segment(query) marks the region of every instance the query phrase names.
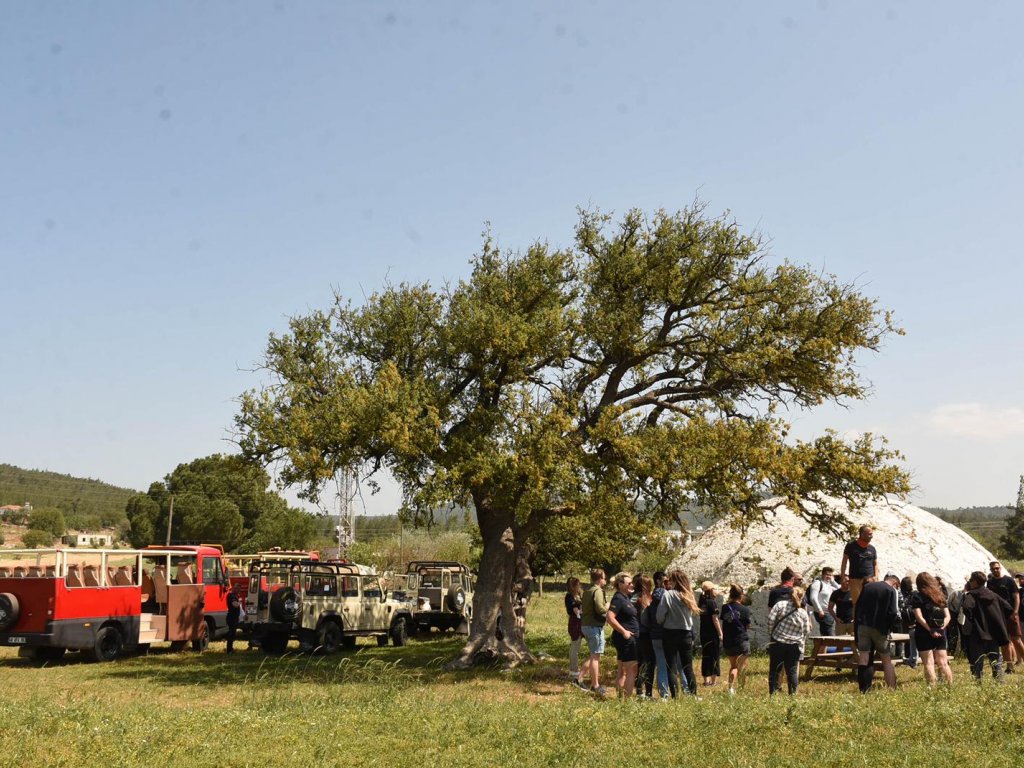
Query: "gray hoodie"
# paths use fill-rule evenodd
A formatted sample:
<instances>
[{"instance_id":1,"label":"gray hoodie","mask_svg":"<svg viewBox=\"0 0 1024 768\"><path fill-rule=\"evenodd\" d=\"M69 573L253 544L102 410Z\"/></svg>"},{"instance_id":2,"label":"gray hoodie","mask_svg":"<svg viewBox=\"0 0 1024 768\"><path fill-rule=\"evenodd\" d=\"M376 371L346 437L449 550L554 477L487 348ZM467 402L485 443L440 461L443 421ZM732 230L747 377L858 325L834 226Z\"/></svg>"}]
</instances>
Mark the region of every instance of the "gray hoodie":
<instances>
[{"instance_id":1,"label":"gray hoodie","mask_svg":"<svg viewBox=\"0 0 1024 768\"><path fill-rule=\"evenodd\" d=\"M693 630L693 612L683 603L679 592L673 589L665 589L662 599L658 606L656 617L657 621L664 629L679 630Z\"/></svg>"}]
</instances>

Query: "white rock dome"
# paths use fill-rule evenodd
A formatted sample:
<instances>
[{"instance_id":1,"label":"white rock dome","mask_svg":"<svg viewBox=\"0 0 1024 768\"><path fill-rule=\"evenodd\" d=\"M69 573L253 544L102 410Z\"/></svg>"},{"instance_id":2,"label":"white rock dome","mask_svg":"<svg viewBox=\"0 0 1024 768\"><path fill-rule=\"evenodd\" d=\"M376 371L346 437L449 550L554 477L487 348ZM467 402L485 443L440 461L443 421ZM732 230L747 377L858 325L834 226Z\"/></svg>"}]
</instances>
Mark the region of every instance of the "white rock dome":
<instances>
[{"instance_id":1,"label":"white rock dome","mask_svg":"<svg viewBox=\"0 0 1024 768\"><path fill-rule=\"evenodd\" d=\"M767 615L767 592L778 583L781 571L787 566L803 573L806 587L823 566L832 566L838 575L846 539L833 537L814 530L788 507L781 506L768 514L768 523L752 524L743 534L723 520L710 527L670 564L669 569L683 569L695 586L708 579L725 588L733 582L750 593L753 624L751 640L754 647L763 647L768 641L764 628ZM960 588L972 570L988 571L988 565L995 557L964 531L918 507L892 499L873 502L853 513L843 501L830 499L829 505L858 525L867 524L874 528L873 544L877 550L880 576L890 572L903 576L926 571L938 576L951 588Z\"/></svg>"}]
</instances>

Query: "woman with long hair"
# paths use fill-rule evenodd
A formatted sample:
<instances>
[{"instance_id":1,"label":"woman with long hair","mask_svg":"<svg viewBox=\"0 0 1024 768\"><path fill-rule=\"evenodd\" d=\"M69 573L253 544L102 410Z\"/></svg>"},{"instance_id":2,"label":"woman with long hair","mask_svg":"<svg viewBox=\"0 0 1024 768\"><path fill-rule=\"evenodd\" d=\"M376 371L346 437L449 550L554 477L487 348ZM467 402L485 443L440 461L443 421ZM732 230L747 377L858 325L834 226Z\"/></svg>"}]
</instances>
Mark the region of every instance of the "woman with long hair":
<instances>
[{"instance_id":1,"label":"woman with long hair","mask_svg":"<svg viewBox=\"0 0 1024 768\"><path fill-rule=\"evenodd\" d=\"M804 593L803 587L795 586L789 598L781 600L772 607L768 617L769 647L769 692L772 696L779 688L779 675L784 670L786 674L789 694L795 695L798 685L799 662L810 628L810 619L802 604Z\"/></svg>"},{"instance_id":2,"label":"woman with long hair","mask_svg":"<svg viewBox=\"0 0 1024 768\"><path fill-rule=\"evenodd\" d=\"M578 577L568 577L566 585L566 592L564 600L568 623L567 631L570 639L569 652L569 676L574 685L581 686L580 677L579 656L582 640L582 586Z\"/></svg>"},{"instance_id":3,"label":"woman with long hair","mask_svg":"<svg viewBox=\"0 0 1024 768\"><path fill-rule=\"evenodd\" d=\"M936 578L927 572L917 574L916 581L917 591L912 594L910 604L915 623L912 629L917 648L924 666L924 671L927 684L932 687L937 681L936 666L947 683L952 683L953 674L948 662L946 629L951 621L946 599Z\"/></svg>"},{"instance_id":4,"label":"woman with long hair","mask_svg":"<svg viewBox=\"0 0 1024 768\"><path fill-rule=\"evenodd\" d=\"M749 629L751 625L751 616L749 608L742 604L744 592L737 584L731 584L729 588L728 601L721 610L720 619L723 636L723 650L729 660L730 666L728 677L728 692L734 695L737 682L744 669L750 654Z\"/></svg>"},{"instance_id":5,"label":"woman with long hair","mask_svg":"<svg viewBox=\"0 0 1024 768\"><path fill-rule=\"evenodd\" d=\"M638 661L638 638L639 630L638 611L631 599L634 589L631 575L621 572L615 578L613 583L615 590L607 612L607 622L613 628L612 642L617 651L618 665L616 684L620 697L629 698L634 692Z\"/></svg>"},{"instance_id":6,"label":"woman with long hair","mask_svg":"<svg viewBox=\"0 0 1024 768\"><path fill-rule=\"evenodd\" d=\"M656 663L650 628L651 615L648 609L652 602L654 587L652 578L644 574L636 574L633 578L635 603L639 616L637 693L648 698L652 698Z\"/></svg>"},{"instance_id":7,"label":"woman with long hair","mask_svg":"<svg viewBox=\"0 0 1024 768\"><path fill-rule=\"evenodd\" d=\"M659 605L656 618L663 628L663 645L670 673L676 668L676 658L681 669L680 689L693 695L697 693L696 679L693 671L694 617L699 614L700 610L687 575L682 570L673 570L668 577L668 586Z\"/></svg>"}]
</instances>

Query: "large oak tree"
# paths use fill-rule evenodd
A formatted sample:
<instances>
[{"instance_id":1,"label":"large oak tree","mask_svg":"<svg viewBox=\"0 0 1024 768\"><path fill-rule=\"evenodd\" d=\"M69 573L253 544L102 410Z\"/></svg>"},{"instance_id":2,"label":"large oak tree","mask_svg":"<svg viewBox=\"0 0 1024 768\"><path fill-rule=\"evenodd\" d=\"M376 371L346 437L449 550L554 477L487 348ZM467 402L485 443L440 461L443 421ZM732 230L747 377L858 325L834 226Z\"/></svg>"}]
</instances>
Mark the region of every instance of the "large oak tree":
<instances>
[{"instance_id":1,"label":"large oak tree","mask_svg":"<svg viewBox=\"0 0 1024 768\"><path fill-rule=\"evenodd\" d=\"M740 524L766 516L766 498L813 502L826 494L857 504L867 496L908 490L907 476L892 463L898 456L869 434L849 442L830 432L810 442L792 439L780 413L865 397L854 359L861 350L875 350L896 329L890 316L852 284L771 258L759 236L745 233L729 218L709 216L700 203L676 214L629 212L618 222L598 213L581 211L572 248L557 249L540 242L522 252L503 252L487 234L468 278L453 286L388 285L357 306L338 295L332 307L293 318L287 334L271 335L262 364L269 376L267 385L244 394L236 421L244 455L277 465L283 482L297 484L312 498L343 467L360 467L366 477L387 468L403 487L406 515L416 519L447 503L473 503L484 542L470 636L454 666L470 664L480 651L499 653L514 663L531 658L520 628L495 638L496 618L513 614L511 590L525 567L524 551L543 522L557 516L608 514L666 520L693 507ZM817 527L840 532L850 525L820 503L796 506Z\"/></svg>"}]
</instances>

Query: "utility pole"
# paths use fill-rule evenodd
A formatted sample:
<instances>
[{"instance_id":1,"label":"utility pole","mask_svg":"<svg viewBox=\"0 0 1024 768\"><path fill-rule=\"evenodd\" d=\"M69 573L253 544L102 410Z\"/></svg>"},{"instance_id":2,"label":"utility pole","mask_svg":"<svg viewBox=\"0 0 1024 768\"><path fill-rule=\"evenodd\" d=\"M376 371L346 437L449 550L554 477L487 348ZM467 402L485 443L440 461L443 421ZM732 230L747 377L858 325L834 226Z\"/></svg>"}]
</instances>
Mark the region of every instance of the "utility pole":
<instances>
[{"instance_id":1,"label":"utility pole","mask_svg":"<svg viewBox=\"0 0 1024 768\"><path fill-rule=\"evenodd\" d=\"M174 507L174 497L172 494L170 498L169 515L166 534L166 539L165 546L170 546L171 542L172 525L173 521Z\"/></svg>"}]
</instances>

